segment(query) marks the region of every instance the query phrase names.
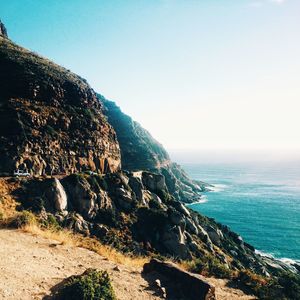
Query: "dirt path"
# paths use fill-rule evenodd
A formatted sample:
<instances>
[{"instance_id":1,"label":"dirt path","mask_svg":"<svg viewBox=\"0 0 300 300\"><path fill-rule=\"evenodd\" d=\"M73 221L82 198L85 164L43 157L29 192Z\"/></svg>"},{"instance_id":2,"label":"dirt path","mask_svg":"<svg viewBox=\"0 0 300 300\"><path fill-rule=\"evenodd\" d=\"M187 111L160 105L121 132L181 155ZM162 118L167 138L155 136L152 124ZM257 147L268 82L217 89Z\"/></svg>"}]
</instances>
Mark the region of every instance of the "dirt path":
<instances>
[{"instance_id":1,"label":"dirt path","mask_svg":"<svg viewBox=\"0 0 300 300\"><path fill-rule=\"evenodd\" d=\"M58 242L15 230L0 229L0 272L1 276L0 287L0 299L15 300L24 300L41 299L46 295L50 294L50 288L61 281L65 278L75 274L80 274L88 268L96 268L108 271L112 279L114 289L119 300L156 300L161 298L154 295L152 290L148 288L150 284L141 277L141 269L122 265L118 265L119 270L115 270L116 264L111 262L97 254L88 250L68 245L60 245ZM238 299L249 300L254 298L249 296L245 296L241 291L226 287L226 281L217 279L207 279L216 286L217 300L233 300Z\"/></svg>"},{"instance_id":2,"label":"dirt path","mask_svg":"<svg viewBox=\"0 0 300 300\"><path fill-rule=\"evenodd\" d=\"M147 290L148 284L141 276L140 270L123 266L119 266L120 271L114 270L116 264L108 261L97 254L82 248L59 245L57 242L34 236L14 230L0 230L0 272L1 276L0 287L0 299L19 300L40 299L44 296L50 293L50 288L67 277L76 274L80 274L89 267L97 268L108 271L111 276L116 294L118 299L122 300L153 299L160 299L157 297L153 296L151 290Z\"/></svg>"},{"instance_id":3,"label":"dirt path","mask_svg":"<svg viewBox=\"0 0 300 300\"><path fill-rule=\"evenodd\" d=\"M244 294L241 290L229 287L226 285L228 281L227 280L212 278L207 278L206 280L216 287L216 296L217 300L256 300L257 298L253 296Z\"/></svg>"}]
</instances>

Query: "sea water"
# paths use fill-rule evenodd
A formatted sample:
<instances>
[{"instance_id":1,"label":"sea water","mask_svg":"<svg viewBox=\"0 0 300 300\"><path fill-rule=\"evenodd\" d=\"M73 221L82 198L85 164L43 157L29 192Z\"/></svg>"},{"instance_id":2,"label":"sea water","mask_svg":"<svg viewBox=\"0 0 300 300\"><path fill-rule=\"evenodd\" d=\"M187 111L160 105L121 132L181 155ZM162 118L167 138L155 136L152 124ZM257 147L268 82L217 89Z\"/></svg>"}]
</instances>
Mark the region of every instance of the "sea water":
<instances>
[{"instance_id":1,"label":"sea water","mask_svg":"<svg viewBox=\"0 0 300 300\"><path fill-rule=\"evenodd\" d=\"M213 191L209 192L204 195L206 201L190 205L191 208L209 217L213 218L218 222L228 225L232 230L238 233L243 237L245 241L251 244L258 250L272 255L277 258L287 258L300 261L300 162L282 164L266 164L262 163L256 164L243 164L239 163L231 164L183 164L184 168L193 179L201 180L214 185Z\"/></svg>"}]
</instances>

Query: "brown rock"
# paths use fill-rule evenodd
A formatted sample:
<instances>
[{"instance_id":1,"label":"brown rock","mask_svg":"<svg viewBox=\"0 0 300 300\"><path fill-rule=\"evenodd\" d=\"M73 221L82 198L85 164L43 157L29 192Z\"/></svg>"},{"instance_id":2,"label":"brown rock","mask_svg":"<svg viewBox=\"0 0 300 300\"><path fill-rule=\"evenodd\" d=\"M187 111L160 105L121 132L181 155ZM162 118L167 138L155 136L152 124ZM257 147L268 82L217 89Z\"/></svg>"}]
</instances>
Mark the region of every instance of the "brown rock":
<instances>
[{"instance_id":1,"label":"brown rock","mask_svg":"<svg viewBox=\"0 0 300 300\"><path fill-rule=\"evenodd\" d=\"M178 267L174 264L169 262L163 262L156 259L151 259L151 261L145 264L143 270L145 274L149 273L154 272L158 273L162 275L170 281L181 291L184 296L184 299L193 300L215 300L215 288L207 282L203 280L200 276L183 270Z\"/></svg>"}]
</instances>

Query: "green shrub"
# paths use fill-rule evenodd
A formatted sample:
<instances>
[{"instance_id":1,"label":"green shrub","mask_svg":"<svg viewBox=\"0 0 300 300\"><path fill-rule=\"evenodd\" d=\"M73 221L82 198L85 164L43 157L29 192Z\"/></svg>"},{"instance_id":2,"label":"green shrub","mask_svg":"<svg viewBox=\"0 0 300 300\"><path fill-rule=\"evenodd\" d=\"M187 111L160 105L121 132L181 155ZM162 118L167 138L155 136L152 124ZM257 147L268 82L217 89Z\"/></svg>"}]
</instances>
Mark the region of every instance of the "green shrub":
<instances>
[{"instance_id":1,"label":"green shrub","mask_svg":"<svg viewBox=\"0 0 300 300\"><path fill-rule=\"evenodd\" d=\"M204 255L201 257L193 260L190 265L189 270L195 273L199 273L205 275L209 275L214 276L218 278L230 278L232 277L232 273L230 269L224 264L222 264L219 260L214 257L210 255Z\"/></svg>"},{"instance_id":2,"label":"green shrub","mask_svg":"<svg viewBox=\"0 0 300 300\"><path fill-rule=\"evenodd\" d=\"M61 290L59 290L55 299L64 300L116 300L115 294L112 287L110 277L106 271L101 271L94 269L87 269L82 275L70 277L67 281L63 286Z\"/></svg>"},{"instance_id":3,"label":"green shrub","mask_svg":"<svg viewBox=\"0 0 300 300\"><path fill-rule=\"evenodd\" d=\"M240 271L236 280L254 294L260 299L267 300L295 300L300 299L300 276L291 272L281 272L276 275L270 278L266 278L255 274L248 270Z\"/></svg>"},{"instance_id":4,"label":"green shrub","mask_svg":"<svg viewBox=\"0 0 300 300\"><path fill-rule=\"evenodd\" d=\"M33 212L37 212L38 213L42 211L42 210L45 206L45 202L43 198L41 197L35 197L33 198L31 203L28 203L28 207L24 207L28 209L29 207ZM30 205L32 206L29 206Z\"/></svg>"},{"instance_id":5,"label":"green shrub","mask_svg":"<svg viewBox=\"0 0 300 300\"><path fill-rule=\"evenodd\" d=\"M15 228L21 228L27 225L29 225L36 224L37 222L36 216L33 213L25 210L18 214L17 214L11 222L10 225Z\"/></svg>"},{"instance_id":6,"label":"green shrub","mask_svg":"<svg viewBox=\"0 0 300 300\"><path fill-rule=\"evenodd\" d=\"M47 219L40 220L40 223L41 227L52 230L57 231L62 229L54 215L50 214L47 214Z\"/></svg>"}]
</instances>

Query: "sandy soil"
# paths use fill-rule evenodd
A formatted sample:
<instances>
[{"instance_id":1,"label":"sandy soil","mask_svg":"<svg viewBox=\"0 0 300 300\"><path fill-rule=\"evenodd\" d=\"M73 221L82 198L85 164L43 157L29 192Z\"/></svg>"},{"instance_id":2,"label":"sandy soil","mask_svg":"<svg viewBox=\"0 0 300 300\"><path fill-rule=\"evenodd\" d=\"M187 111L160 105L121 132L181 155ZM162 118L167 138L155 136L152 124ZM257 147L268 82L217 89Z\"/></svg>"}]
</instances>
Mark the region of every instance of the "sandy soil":
<instances>
[{"instance_id":1,"label":"sandy soil","mask_svg":"<svg viewBox=\"0 0 300 300\"><path fill-rule=\"evenodd\" d=\"M119 270L115 270L116 264L111 262L95 253L81 248L63 245L51 240L14 230L0 229L0 272L1 276L0 287L0 299L18 300L41 299L46 295L50 295L50 288L60 282L67 277L76 274L80 274L88 268L96 268L108 271L111 276L115 292L119 300L136 300L159 299L149 287L149 283L141 276L141 269L121 265L117 265ZM226 287L226 281L215 279L209 279L216 287L217 300L254 299L253 297L245 296L241 291Z\"/></svg>"},{"instance_id":2,"label":"sandy soil","mask_svg":"<svg viewBox=\"0 0 300 300\"><path fill-rule=\"evenodd\" d=\"M111 276L116 294L118 299L122 300L152 299L160 299L157 297L153 296L151 290L147 290L148 282L141 277L140 270L123 266L119 266L120 271L114 269L117 265L94 253L82 248L60 245L56 242L39 237L13 230L0 230L0 272L1 276L0 287L0 299L22 300L37 299L42 299L45 295L50 294L50 288L67 277L76 274L80 274L88 268L96 268L108 271Z\"/></svg>"},{"instance_id":3,"label":"sandy soil","mask_svg":"<svg viewBox=\"0 0 300 300\"><path fill-rule=\"evenodd\" d=\"M206 280L216 287L216 296L217 300L256 300L257 298L253 296L249 295L245 295L241 290L233 288L227 286L225 285L229 282L227 280L212 278L208 278L204 279Z\"/></svg>"}]
</instances>

